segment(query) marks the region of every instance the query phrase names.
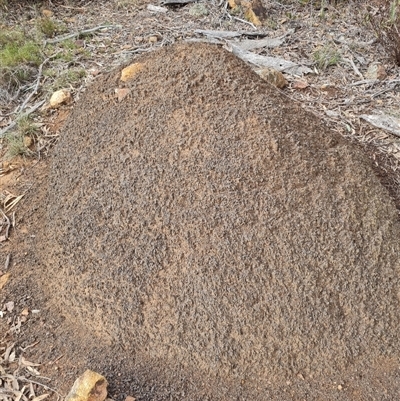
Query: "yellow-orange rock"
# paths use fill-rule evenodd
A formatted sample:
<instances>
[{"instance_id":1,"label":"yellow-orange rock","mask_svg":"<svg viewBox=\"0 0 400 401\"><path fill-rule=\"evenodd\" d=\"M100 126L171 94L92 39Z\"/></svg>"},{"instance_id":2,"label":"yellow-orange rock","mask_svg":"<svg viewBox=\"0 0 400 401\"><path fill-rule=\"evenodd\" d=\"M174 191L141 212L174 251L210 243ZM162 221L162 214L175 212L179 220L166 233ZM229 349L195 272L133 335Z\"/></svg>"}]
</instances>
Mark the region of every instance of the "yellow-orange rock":
<instances>
[{"instance_id":1,"label":"yellow-orange rock","mask_svg":"<svg viewBox=\"0 0 400 401\"><path fill-rule=\"evenodd\" d=\"M263 4L262 4L261 0L228 0L228 3L231 9L235 9L240 6L244 10L245 18L250 22L259 27L267 17L267 11Z\"/></svg>"},{"instance_id":2,"label":"yellow-orange rock","mask_svg":"<svg viewBox=\"0 0 400 401\"><path fill-rule=\"evenodd\" d=\"M256 71L258 75L266 81L279 88L284 88L288 83L287 81L281 72L269 67L265 67Z\"/></svg>"},{"instance_id":3,"label":"yellow-orange rock","mask_svg":"<svg viewBox=\"0 0 400 401\"><path fill-rule=\"evenodd\" d=\"M121 81L126 82L133 79L136 75L139 72L144 68L144 64L140 63L134 63L125 68L121 71L121 78L120 76Z\"/></svg>"},{"instance_id":4,"label":"yellow-orange rock","mask_svg":"<svg viewBox=\"0 0 400 401\"><path fill-rule=\"evenodd\" d=\"M104 401L107 396L107 387L108 383L104 376L100 375L100 374L90 370L86 370L75 382L72 388L69 393L65 399L65 401Z\"/></svg>"}]
</instances>

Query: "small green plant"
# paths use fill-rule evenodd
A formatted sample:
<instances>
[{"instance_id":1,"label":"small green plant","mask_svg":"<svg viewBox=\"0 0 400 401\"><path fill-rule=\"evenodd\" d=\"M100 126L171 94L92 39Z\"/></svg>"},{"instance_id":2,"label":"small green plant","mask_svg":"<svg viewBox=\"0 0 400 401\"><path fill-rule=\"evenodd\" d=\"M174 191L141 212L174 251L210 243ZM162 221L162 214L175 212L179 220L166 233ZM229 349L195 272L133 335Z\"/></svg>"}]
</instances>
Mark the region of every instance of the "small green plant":
<instances>
[{"instance_id":1,"label":"small green plant","mask_svg":"<svg viewBox=\"0 0 400 401\"><path fill-rule=\"evenodd\" d=\"M28 135L31 136L37 133L38 129L38 127L36 123L28 116L24 116L19 119L17 125L19 134L24 137Z\"/></svg>"},{"instance_id":2,"label":"small green plant","mask_svg":"<svg viewBox=\"0 0 400 401\"><path fill-rule=\"evenodd\" d=\"M44 17L37 20L36 25L37 29L47 37L52 37L56 34L58 26L57 25L52 19L47 17Z\"/></svg>"},{"instance_id":3,"label":"small green plant","mask_svg":"<svg viewBox=\"0 0 400 401\"><path fill-rule=\"evenodd\" d=\"M330 66L336 65L340 62L341 58L340 52L336 49L330 45L327 45L322 48L314 52L313 57L314 55L314 60L317 66L320 70L324 70L328 68Z\"/></svg>"},{"instance_id":4,"label":"small green plant","mask_svg":"<svg viewBox=\"0 0 400 401\"><path fill-rule=\"evenodd\" d=\"M33 142L33 138L37 136L39 129L38 125L28 116L24 116L19 118L17 122L17 129L13 132L6 135L5 138L7 146L7 155L10 159L19 155L26 156L32 156L34 153L30 148Z\"/></svg>"},{"instance_id":5,"label":"small green plant","mask_svg":"<svg viewBox=\"0 0 400 401\"><path fill-rule=\"evenodd\" d=\"M36 26L37 30L47 37L49 38L53 37L57 34L59 34L67 31L67 28L63 25L49 17L45 17L38 19L36 22Z\"/></svg>"},{"instance_id":6,"label":"small green plant","mask_svg":"<svg viewBox=\"0 0 400 401\"><path fill-rule=\"evenodd\" d=\"M9 158L13 158L20 155L25 156L27 156L32 155L32 151L26 145L26 141L24 140L24 136L19 133L11 133L5 136L5 138L7 143L7 155Z\"/></svg>"},{"instance_id":7,"label":"small green plant","mask_svg":"<svg viewBox=\"0 0 400 401\"><path fill-rule=\"evenodd\" d=\"M61 73L58 78L57 77L52 85L52 90L57 90L66 87L70 85L73 85L81 81L81 79L85 77L86 75L86 70L82 68L78 68L74 69L69 69Z\"/></svg>"}]
</instances>

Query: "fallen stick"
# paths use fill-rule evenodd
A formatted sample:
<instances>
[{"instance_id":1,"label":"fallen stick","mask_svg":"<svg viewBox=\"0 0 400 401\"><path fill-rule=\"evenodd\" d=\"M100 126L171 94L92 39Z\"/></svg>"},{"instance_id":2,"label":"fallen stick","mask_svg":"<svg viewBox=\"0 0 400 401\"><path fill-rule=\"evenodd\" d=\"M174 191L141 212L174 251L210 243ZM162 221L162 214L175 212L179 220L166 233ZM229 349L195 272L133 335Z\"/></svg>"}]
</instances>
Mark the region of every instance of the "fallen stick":
<instances>
[{"instance_id":1,"label":"fallen stick","mask_svg":"<svg viewBox=\"0 0 400 401\"><path fill-rule=\"evenodd\" d=\"M77 32L60 37L45 41L45 45L47 44L51 44L58 43L65 40L71 39L75 37L79 37L79 36L95 32L101 29L110 28L120 28L120 25L101 25L96 27Z\"/></svg>"},{"instance_id":2,"label":"fallen stick","mask_svg":"<svg viewBox=\"0 0 400 401\"><path fill-rule=\"evenodd\" d=\"M9 231L11 224L9 219L4 212L0 209L0 213L2 214L6 224L5 233L4 235L0 236L0 242L6 241L9 237Z\"/></svg>"},{"instance_id":3,"label":"fallen stick","mask_svg":"<svg viewBox=\"0 0 400 401\"><path fill-rule=\"evenodd\" d=\"M22 114L19 118L21 118L25 117L29 115L35 111L41 106L45 103L45 100L41 100L43 101L40 101L29 109L28 111ZM16 120L12 122L0 132L0 138L4 137L7 132L11 129L14 128L17 123L17 120Z\"/></svg>"},{"instance_id":4,"label":"fallen stick","mask_svg":"<svg viewBox=\"0 0 400 401\"><path fill-rule=\"evenodd\" d=\"M257 30L257 28L254 24L250 22L245 20L238 17L232 16L233 19L240 22L250 25L253 29Z\"/></svg>"},{"instance_id":5,"label":"fallen stick","mask_svg":"<svg viewBox=\"0 0 400 401\"><path fill-rule=\"evenodd\" d=\"M266 33L261 32L239 31L226 31L220 30L222 31L214 30L207 30L197 29L193 32L207 36L210 36L220 38L232 38L244 36L248 36L253 37L251 36L265 37L269 35Z\"/></svg>"},{"instance_id":6,"label":"fallen stick","mask_svg":"<svg viewBox=\"0 0 400 401\"><path fill-rule=\"evenodd\" d=\"M6 272L8 270L11 258L11 254L8 254L6 258L4 270Z\"/></svg>"},{"instance_id":7,"label":"fallen stick","mask_svg":"<svg viewBox=\"0 0 400 401\"><path fill-rule=\"evenodd\" d=\"M352 59L353 58L346 59L348 58L343 58L343 62L344 61L350 64L352 67L354 71L357 75L363 79L364 79L364 77L357 67Z\"/></svg>"}]
</instances>

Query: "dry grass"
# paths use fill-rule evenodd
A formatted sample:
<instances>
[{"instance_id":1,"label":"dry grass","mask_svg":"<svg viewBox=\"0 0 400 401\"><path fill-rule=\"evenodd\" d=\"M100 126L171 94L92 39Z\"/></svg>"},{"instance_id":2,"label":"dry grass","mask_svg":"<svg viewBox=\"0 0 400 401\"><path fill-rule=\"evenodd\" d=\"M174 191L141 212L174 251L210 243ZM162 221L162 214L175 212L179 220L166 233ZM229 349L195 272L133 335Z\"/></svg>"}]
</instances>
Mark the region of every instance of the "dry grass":
<instances>
[{"instance_id":1,"label":"dry grass","mask_svg":"<svg viewBox=\"0 0 400 401\"><path fill-rule=\"evenodd\" d=\"M374 31L379 41L396 63L396 64L400 66L400 0L381 0L379 7L370 7L368 16L368 20Z\"/></svg>"}]
</instances>

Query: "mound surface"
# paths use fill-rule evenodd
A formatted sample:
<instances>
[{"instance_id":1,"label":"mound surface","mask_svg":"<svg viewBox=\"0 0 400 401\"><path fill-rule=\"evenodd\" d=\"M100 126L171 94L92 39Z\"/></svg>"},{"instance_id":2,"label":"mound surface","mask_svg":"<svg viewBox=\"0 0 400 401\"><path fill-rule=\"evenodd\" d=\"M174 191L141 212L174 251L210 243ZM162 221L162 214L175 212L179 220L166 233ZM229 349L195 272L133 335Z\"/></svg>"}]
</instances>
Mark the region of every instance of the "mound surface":
<instances>
[{"instance_id":1,"label":"mound surface","mask_svg":"<svg viewBox=\"0 0 400 401\"><path fill-rule=\"evenodd\" d=\"M60 293L56 301L81 330L97 336L103 344L122 344L132 363L164 368L178 395L182 386L179 377L190 377L194 383L206 379L218 384L237 383L244 398L252 391L262 396L262 388L296 374L320 376L389 358L400 358L399 325L399 228L395 206L362 153L312 116L257 77L244 63L219 47L195 44L169 47L134 60L144 65L128 83L121 82L119 70L101 79L86 92L71 115L58 144L51 172L47 213L47 235L53 251L45 257L50 285ZM117 88L131 91L123 100L115 98Z\"/></svg>"}]
</instances>

